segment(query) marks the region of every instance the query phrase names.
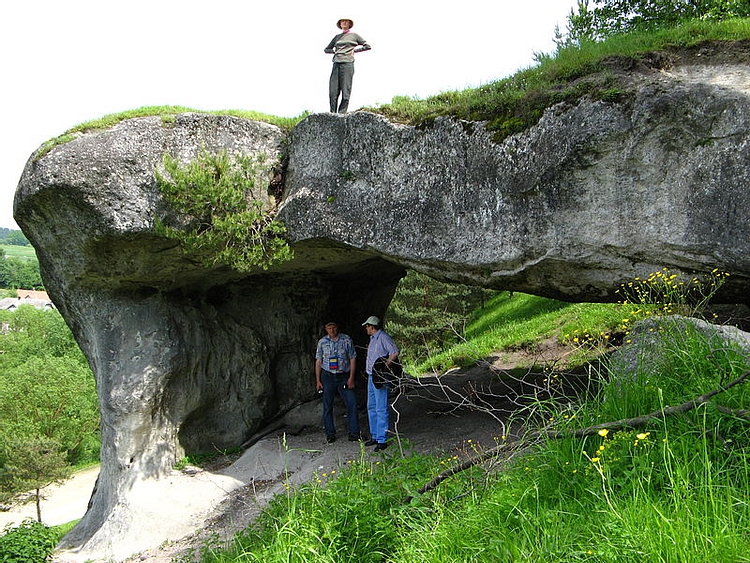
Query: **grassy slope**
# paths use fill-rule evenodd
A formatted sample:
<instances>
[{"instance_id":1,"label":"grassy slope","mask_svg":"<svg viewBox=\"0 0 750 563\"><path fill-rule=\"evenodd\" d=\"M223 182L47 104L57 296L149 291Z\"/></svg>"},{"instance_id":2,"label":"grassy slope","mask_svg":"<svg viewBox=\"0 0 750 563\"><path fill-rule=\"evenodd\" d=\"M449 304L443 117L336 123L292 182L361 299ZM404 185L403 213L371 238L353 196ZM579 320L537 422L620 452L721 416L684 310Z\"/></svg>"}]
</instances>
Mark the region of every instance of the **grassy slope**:
<instances>
[{"instance_id":1,"label":"grassy slope","mask_svg":"<svg viewBox=\"0 0 750 563\"><path fill-rule=\"evenodd\" d=\"M615 37L603 42L587 44L558 50L553 56L539 54L537 64L502 80L475 88L457 92L448 92L424 99L397 97L390 104L372 109L393 119L417 125L428 122L436 117L447 115L466 120L485 121L497 140L535 125L546 107L562 102L572 103L585 96L617 103L621 98L624 89L608 68L613 59L640 61L658 59L647 55L656 51L688 49L709 41L740 41L750 39L750 18L719 22L707 22L695 21L677 28L646 34L633 34Z\"/></svg>"},{"instance_id":2,"label":"grassy slope","mask_svg":"<svg viewBox=\"0 0 750 563\"><path fill-rule=\"evenodd\" d=\"M566 358L564 367L575 368L578 364L591 360L602 352L612 340L617 340L624 329L623 320L629 316L629 309L617 304L581 303L570 303L524 294L502 292L487 302L485 306L475 311L460 343L433 356L426 362L410 367L412 373L444 372L455 367L465 367L499 352L526 350L529 357L533 357L535 348L543 341L554 338L559 344L572 346L579 349Z\"/></svg>"},{"instance_id":3,"label":"grassy slope","mask_svg":"<svg viewBox=\"0 0 750 563\"><path fill-rule=\"evenodd\" d=\"M432 458L416 455L401 457L395 447L383 456L363 453L335 475L320 474L304 485L277 497L255 526L229 551L208 549L203 563L258 561L365 561L420 562L468 561L597 562L662 562L749 561L750 540L746 532L750 523L750 467L746 461L750 446L748 426L709 407L675 418L591 433L586 437L551 440L528 447L518 456L509 444L499 454L511 458L498 473L496 463L475 467L449 478L425 495L415 492L436 475L485 450L469 440L463 450ZM645 372L646 382L593 371L600 391L578 404L549 402L529 396L527 410L514 416L537 421L562 432L652 412L667 404L680 404L737 376L748 367L747 357L723 349L718 360L716 344L665 325L665 344L660 372ZM489 333L492 345L525 346L553 333L586 343L584 336L620 328L624 305L567 304L527 295L501 293L477 313L467 332L467 346L483 350ZM721 404L744 409L750 408L750 393L740 387L722 396ZM708 437L716 431L724 433L719 440Z\"/></svg>"},{"instance_id":4,"label":"grassy slope","mask_svg":"<svg viewBox=\"0 0 750 563\"><path fill-rule=\"evenodd\" d=\"M12 257L22 259L33 260L37 259L35 251L33 247L29 246L7 245L0 245L0 246L4 251L6 257Z\"/></svg>"}]
</instances>

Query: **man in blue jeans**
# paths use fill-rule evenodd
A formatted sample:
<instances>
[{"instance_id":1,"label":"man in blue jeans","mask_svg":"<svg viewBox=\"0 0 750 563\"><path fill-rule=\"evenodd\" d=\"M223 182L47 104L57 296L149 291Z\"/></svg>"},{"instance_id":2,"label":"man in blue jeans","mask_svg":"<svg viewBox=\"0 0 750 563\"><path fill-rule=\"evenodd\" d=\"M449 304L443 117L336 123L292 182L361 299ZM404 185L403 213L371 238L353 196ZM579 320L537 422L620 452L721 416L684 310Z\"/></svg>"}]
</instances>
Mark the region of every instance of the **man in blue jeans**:
<instances>
[{"instance_id":1,"label":"man in blue jeans","mask_svg":"<svg viewBox=\"0 0 750 563\"><path fill-rule=\"evenodd\" d=\"M368 395L367 408L371 439L364 443L368 446L375 445L374 452L384 450L387 446L387 434L389 426L389 400L388 383L377 383L373 377L373 368L379 359L384 359L384 367L389 368L391 364L397 360L400 352L390 335L381 329L381 320L375 316L370 316L363 324L370 340L367 350L366 365L366 372L368 376Z\"/></svg>"},{"instance_id":2,"label":"man in blue jeans","mask_svg":"<svg viewBox=\"0 0 750 563\"><path fill-rule=\"evenodd\" d=\"M327 334L319 340L317 345L315 367L316 389L323 394L323 423L328 443L333 443L336 439L336 431L333 416L333 404L337 391L343 399L347 409L347 413L350 441L356 441L360 439L360 430L354 389L356 368L356 352L351 338L347 334L339 333L338 324L334 321L329 321L324 326Z\"/></svg>"}]
</instances>

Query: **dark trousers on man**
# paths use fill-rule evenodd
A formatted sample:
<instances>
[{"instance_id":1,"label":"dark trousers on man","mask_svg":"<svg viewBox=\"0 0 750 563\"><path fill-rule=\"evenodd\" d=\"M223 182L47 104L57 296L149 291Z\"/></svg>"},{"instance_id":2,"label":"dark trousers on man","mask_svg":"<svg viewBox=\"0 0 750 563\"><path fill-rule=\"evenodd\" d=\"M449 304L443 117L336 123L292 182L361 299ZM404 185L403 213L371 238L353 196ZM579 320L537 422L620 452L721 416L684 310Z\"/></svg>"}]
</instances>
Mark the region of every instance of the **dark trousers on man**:
<instances>
[{"instance_id":1,"label":"dark trousers on man","mask_svg":"<svg viewBox=\"0 0 750 563\"><path fill-rule=\"evenodd\" d=\"M343 62L341 63L333 63L333 67L329 83L330 112L334 113L347 113L352 86L354 71L354 62Z\"/></svg>"},{"instance_id":2,"label":"dark trousers on man","mask_svg":"<svg viewBox=\"0 0 750 563\"><path fill-rule=\"evenodd\" d=\"M344 388L350 374L344 373L335 374L321 369L321 382L323 386L323 423L327 437L336 437L336 431L333 414L333 404L336 394L340 395L346 405L348 424L348 431L350 436L360 436L360 430L355 393L353 389Z\"/></svg>"}]
</instances>

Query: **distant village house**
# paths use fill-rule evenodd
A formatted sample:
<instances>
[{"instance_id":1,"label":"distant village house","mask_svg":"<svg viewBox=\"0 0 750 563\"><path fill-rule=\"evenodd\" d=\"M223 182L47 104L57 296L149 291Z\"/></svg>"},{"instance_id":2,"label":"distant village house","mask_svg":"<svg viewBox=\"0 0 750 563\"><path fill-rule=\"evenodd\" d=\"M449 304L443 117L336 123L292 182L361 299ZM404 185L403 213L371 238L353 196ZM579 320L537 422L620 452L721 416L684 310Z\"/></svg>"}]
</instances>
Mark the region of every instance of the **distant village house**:
<instances>
[{"instance_id":1,"label":"distant village house","mask_svg":"<svg viewBox=\"0 0 750 563\"><path fill-rule=\"evenodd\" d=\"M15 310L21 305L31 305L38 309L50 310L55 308L46 291L17 289L18 298L11 297L0 299L0 310L7 310L11 311Z\"/></svg>"}]
</instances>

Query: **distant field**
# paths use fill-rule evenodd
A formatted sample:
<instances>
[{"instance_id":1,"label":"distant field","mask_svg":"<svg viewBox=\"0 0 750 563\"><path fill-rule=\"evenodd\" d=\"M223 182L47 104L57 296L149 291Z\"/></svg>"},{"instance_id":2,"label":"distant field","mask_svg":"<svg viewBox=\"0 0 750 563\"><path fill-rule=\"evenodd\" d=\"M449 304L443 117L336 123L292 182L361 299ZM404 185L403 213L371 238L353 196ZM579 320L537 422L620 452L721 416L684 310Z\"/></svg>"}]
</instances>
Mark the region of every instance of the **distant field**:
<instances>
[{"instance_id":1,"label":"distant field","mask_svg":"<svg viewBox=\"0 0 750 563\"><path fill-rule=\"evenodd\" d=\"M0 245L0 246L4 251L6 257L12 257L20 259L36 260L37 258L34 248L30 246L4 245Z\"/></svg>"}]
</instances>

